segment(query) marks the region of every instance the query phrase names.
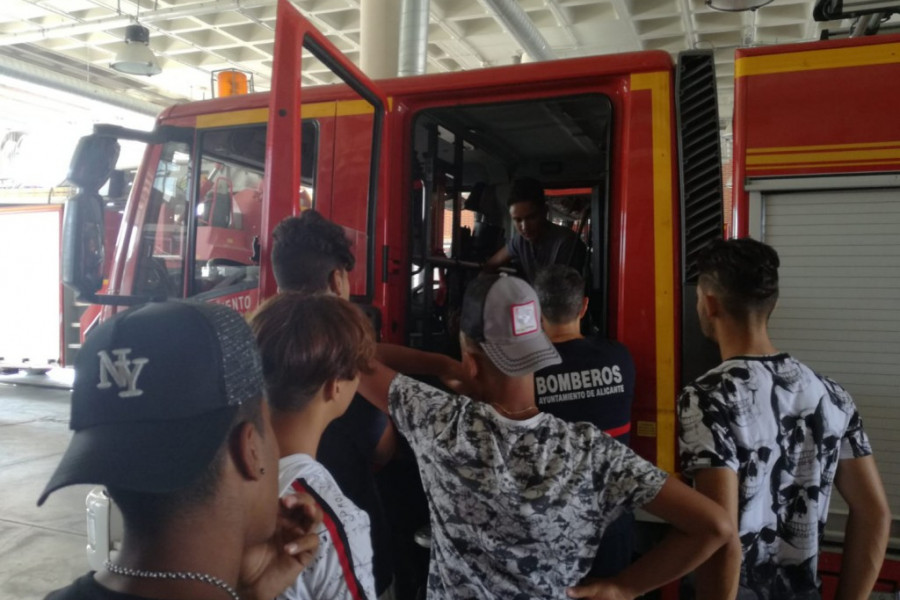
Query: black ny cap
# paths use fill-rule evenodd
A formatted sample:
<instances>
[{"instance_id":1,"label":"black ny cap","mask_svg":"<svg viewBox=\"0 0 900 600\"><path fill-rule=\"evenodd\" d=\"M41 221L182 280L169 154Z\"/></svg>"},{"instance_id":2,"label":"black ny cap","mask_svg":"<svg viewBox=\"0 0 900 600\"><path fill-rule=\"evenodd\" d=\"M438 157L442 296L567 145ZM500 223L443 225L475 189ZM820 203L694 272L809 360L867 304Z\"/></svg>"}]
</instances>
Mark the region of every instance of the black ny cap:
<instances>
[{"instance_id":1,"label":"black ny cap","mask_svg":"<svg viewBox=\"0 0 900 600\"><path fill-rule=\"evenodd\" d=\"M261 364L252 333L242 316L226 306L180 301L147 304L116 315L89 335L75 360L75 380L71 400L70 428L74 433L66 452L37 503L41 505L54 490L73 484L102 484L139 492L164 493L180 489L195 481L212 461L225 440L240 404L263 395Z\"/></svg>"}]
</instances>

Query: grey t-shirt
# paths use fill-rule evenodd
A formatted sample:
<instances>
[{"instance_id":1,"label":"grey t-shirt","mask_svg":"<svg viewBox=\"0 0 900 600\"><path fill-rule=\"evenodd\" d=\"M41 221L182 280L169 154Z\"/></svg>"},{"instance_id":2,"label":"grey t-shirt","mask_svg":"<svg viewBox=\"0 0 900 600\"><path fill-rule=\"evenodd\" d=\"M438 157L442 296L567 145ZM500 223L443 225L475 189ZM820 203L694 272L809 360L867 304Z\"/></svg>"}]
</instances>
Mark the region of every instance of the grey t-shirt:
<instances>
[{"instance_id":1,"label":"grey t-shirt","mask_svg":"<svg viewBox=\"0 0 900 600\"><path fill-rule=\"evenodd\" d=\"M526 280L532 283L538 270L551 265L558 264L573 266L578 272L582 269L586 254L585 246L571 229L549 222L537 243L530 242L517 233L507 242L507 249L511 256L519 262Z\"/></svg>"},{"instance_id":2,"label":"grey t-shirt","mask_svg":"<svg viewBox=\"0 0 900 600\"><path fill-rule=\"evenodd\" d=\"M565 588L578 583L591 567L603 529L622 514L647 504L657 495L667 475L589 423L567 423L545 412L523 421L506 419L487 404L444 392L399 374L391 383L389 397L391 417L414 449L431 511L432 539L428 597L446 599L495 598L510 599L565 598Z\"/></svg>"}]
</instances>

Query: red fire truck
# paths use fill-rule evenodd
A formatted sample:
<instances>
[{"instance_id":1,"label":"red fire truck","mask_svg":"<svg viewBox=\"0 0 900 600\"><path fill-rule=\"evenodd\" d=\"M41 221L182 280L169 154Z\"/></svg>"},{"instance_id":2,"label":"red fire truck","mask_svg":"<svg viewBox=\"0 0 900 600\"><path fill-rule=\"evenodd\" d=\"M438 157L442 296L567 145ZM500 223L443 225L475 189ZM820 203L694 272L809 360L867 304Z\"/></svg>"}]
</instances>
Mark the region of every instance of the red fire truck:
<instances>
[{"instance_id":1,"label":"red fire truck","mask_svg":"<svg viewBox=\"0 0 900 600\"><path fill-rule=\"evenodd\" d=\"M713 54L687 51L674 66L668 53L650 52L594 57L371 82L285 1L279 1L272 92L172 106L161 114L152 133L100 126L77 150L71 177L83 190L66 208L63 277L87 299L106 306L100 319L123 305L164 297L188 297L226 304L245 312L276 291L269 258L272 228L281 220L311 206L342 226L354 242L358 266L351 275L352 298L370 314L382 339L449 353L455 352L456 326L463 287L511 229L504 204L511 180L528 175L545 183L556 218L580 232L589 249L588 279L593 322L602 332L629 346L639 374L634 405L632 446L669 472L676 468L675 398L680 386L719 361L716 349L703 339L695 322L695 253L722 233L721 172ZM790 82L795 47L739 53L735 131L735 225L739 234L748 235L752 202L741 182L787 173L772 156L807 160L802 144L783 139L797 128L772 120L755 104L761 96L780 106L783 91L812 85ZM99 296L102 217L93 193L114 161L116 138L145 140L148 147L123 218L106 293ZM330 67L347 85L307 88L301 86L303 48ZM856 41L825 44L822 48L873 48L898 41ZM817 138L824 162L831 146L849 139L836 132L833 139ZM829 107L855 97L850 85L845 92L818 100ZM794 106L804 128L816 119L799 104ZM899 118L894 116L894 153L900 146ZM894 81L900 66L893 50ZM771 141L759 128L781 137Z\"/></svg>"}]
</instances>

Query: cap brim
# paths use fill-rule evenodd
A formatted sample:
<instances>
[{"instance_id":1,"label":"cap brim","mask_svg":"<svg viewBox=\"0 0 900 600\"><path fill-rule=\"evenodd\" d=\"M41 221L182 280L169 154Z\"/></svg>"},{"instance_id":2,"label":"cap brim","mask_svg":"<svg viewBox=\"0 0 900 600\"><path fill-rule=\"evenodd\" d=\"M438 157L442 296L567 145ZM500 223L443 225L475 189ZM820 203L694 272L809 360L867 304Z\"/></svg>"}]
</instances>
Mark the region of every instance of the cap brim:
<instances>
[{"instance_id":1,"label":"cap brim","mask_svg":"<svg viewBox=\"0 0 900 600\"><path fill-rule=\"evenodd\" d=\"M102 424L75 432L61 461L38 500L39 507L53 491L70 485L81 484L95 484L111 486L138 492L165 493L181 489L196 480L213 459L228 433L238 406L231 406L192 418L173 421L158 421Z\"/></svg>"},{"instance_id":2,"label":"cap brim","mask_svg":"<svg viewBox=\"0 0 900 600\"><path fill-rule=\"evenodd\" d=\"M518 340L513 343L480 342L481 347L496 367L508 376L522 376L562 362L561 357L544 332L539 333L526 340Z\"/></svg>"}]
</instances>

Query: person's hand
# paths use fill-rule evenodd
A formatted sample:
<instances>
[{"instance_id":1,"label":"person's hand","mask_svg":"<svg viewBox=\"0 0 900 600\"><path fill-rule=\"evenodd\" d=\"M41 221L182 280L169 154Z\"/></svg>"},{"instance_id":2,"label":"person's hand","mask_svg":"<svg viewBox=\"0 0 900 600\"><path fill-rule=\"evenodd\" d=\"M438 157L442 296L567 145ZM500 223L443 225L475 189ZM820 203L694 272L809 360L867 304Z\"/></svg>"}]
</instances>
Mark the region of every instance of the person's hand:
<instances>
[{"instance_id":1,"label":"person's hand","mask_svg":"<svg viewBox=\"0 0 900 600\"><path fill-rule=\"evenodd\" d=\"M569 598L585 598L591 600L633 600L636 596L626 590L612 579L602 579L586 578L579 585L567 588L566 593Z\"/></svg>"},{"instance_id":2,"label":"person's hand","mask_svg":"<svg viewBox=\"0 0 900 600\"><path fill-rule=\"evenodd\" d=\"M276 531L270 540L247 550L244 555L239 582L241 598L247 600L258 599L271 600L292 584L300 573L315 557L319 543L317 531L322 519L321 512L312 497L306 494L291 494L280 499L280 511Z\"/></svg>"}]
</instances>

